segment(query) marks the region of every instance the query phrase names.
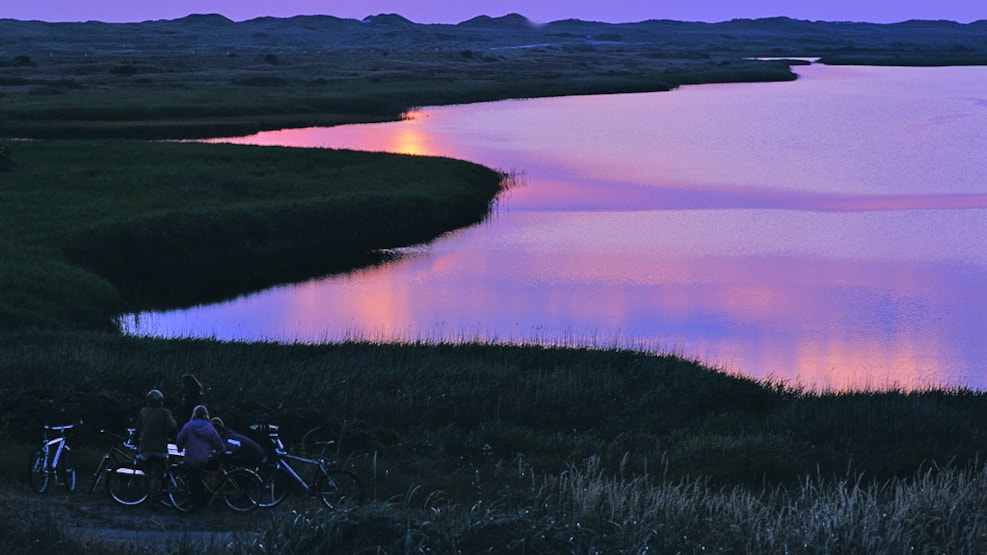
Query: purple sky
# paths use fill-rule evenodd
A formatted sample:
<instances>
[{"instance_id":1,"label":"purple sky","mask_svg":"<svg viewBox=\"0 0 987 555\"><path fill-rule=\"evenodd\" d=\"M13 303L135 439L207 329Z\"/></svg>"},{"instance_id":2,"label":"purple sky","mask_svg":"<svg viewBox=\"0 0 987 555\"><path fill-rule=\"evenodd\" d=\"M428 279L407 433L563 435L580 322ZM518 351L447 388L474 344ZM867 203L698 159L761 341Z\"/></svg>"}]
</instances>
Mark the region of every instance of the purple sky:
<instances>
[{"instance_id":1,"label":"purple sky","mask_svg":"<svg viewBox=\"0 0 987 555\"><path fill-rule=\"evenodd\" d=\"M569 18L613 22L630 22L648 19L668 19L715 22L738 18L785 16L807 20L892 22L914 19L947 19L964 23L987 18L987 0L619 0L565 0L543 1L519 0L175 0L158 1L138 0L0 0L0 18L37 19L48 21L87 21L129 22L156 19L174 19L193 13L219 13L238 21L264 16L288 17L295 15L323 14L356 19L379 13L398 13L418 23L457 23L479 15L501 16L511 12L523 14L537 23Z\"/></svg>"}]
</instances>

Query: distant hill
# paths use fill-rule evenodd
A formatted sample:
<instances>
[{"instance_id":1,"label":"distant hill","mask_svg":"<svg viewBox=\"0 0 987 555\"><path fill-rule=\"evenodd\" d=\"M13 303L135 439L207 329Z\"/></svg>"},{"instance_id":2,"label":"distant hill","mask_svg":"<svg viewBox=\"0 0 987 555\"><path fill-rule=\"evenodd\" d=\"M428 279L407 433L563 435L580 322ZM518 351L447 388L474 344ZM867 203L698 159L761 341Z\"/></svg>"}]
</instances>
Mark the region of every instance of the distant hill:
<instances>
[{"instance_id":1,"label":"distant hill","mask_svg":"<svg viewBox=\"0 0 987 555\"><path fill-rule=\"evenodd\" d=\"M479 16L458 24L457 27L466 28L496 28L509 30L512 29L528 29L534 26L532 22L525 17L516 13L512 13L501 17L495 18L487 16Z\"/></svg>"},{"instance_id":2,"label":"distant hill","mask_svg":"<svg viewBox=\"0 0 987 555\"><path fill-rule=\"evenodd\" d=\"M116 24L98 23L53 23L0 19L0 46L4 52L31 54L42 52L109 52L130 51L243 53L253 51L301 52L368 49L431 50L491 49L534 44L580 45L602 40L621 43L756 56L778 55L819 57L840 54L903 56L950 54L980 60L987 52L987 20L966 24L944 21L911 21L889 24L806 21L787 18L739 19L717 23L654 20L616 24L569 19L536 26L519 13L499 17L479 16L458 24L418 24L396 14L378 14L359 21L328 16L266 17L236 23L218 14L195 14L179 19Z\"/></svg>"}]
</instances>

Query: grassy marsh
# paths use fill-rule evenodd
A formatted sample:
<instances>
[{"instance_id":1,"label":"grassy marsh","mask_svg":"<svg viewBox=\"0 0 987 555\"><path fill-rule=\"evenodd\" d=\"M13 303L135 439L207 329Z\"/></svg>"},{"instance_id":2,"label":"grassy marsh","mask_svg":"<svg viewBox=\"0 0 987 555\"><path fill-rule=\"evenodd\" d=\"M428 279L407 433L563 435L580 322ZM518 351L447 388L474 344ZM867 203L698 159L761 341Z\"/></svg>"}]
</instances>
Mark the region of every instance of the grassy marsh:
<instances>
[{"instance_id":1,"label":"grassy marsh","mask_svg":"<svg viewBox=\"0 0 987 555\"><path fill-rule=\"evenodd\" d=\"M0 170L0 439L0 496L15 490L41 423L67 416L87 421L75 438L84 474L100 454L99 427L122 428L138 409L147 388L158 387L175 403L180 375L192 371L204 381L212 410L234 427L257 421L280 422L291 447L302 450L311 438L340 440L344 458L367 482L374 503L348 516L310 511L273 515L258 535L224 546L163 546L173 553L356 552L776 552L815 553L980 552L985 544L982 450L987 438L987 399L979 392L952 390L819 393L731 376L682 358L627 351L508 345L347 343L311 346L122 337L112 325L119 310L211 300L284 280L337 271L372 261L374 249L422 241L482 218L500 186L501 174L459 161L346 152L124 141L9 141L13 164ZM405 28L399 20L339 27L332 48L326 48L329 20L259 21L240 27L212 16L137 26L47 26L0 20L4 76L0 78L0 136L181 138L234 134L269 128L394 119L411 106L534 96L663 90L688 83L793 79L787 63L744 60L750 56L845 55L841 60L892 59L899 63L979 63L984 50L978 25L861 26L772 20L711 26L660 22L611 29L573 21L535 29L508 18L454 28ZM0 549L9 552L141 553L139 545L85 545L65 531L66 517L48 506L23 511L13 500L0 513Z\"/></svg>"},{"instance_id":2,"label":"grassy marsh","mask_svg":"<svg viewBox=\"0 0 987 555\"><path fill-rule=\"evenodd\" d=\"M0 217L5 224L0 236L0 311L4 327L32 323L106 327L124 307L169 306L222 298L293 278L304 279L374 261L374 250L423 242L451 229L473 224L485 216L504 176L478 165L454 160L342 151L271 148L183 143L52 141L16 141L9 146L14 167L0 173Z\"/></svg>"}]
</instances>

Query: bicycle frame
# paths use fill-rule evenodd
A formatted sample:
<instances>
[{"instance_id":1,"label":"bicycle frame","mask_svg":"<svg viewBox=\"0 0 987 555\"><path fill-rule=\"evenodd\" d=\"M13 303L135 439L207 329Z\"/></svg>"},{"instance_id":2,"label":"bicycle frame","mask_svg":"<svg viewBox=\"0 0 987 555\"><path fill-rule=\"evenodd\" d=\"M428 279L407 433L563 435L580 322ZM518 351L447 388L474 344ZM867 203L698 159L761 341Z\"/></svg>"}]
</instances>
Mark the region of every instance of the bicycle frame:
<instances>
[{"instance_id":1,"label":"bicycle frame","mask_svg":"<svg viewBox=\"0 0 987 555\"><path fill-rule=\"evenodd\" d=\"M279 426L271 424L256 424L249 427L255 431L267 432L269 447L273 447L273 452L269 452L270 461L259 466L257 470L263 481L263 500L258 504L263 507L272 507L282 502L287 496L294 485L299 486L307 496L318 498L330 510L347 510L362 503L363 489L359 479L354 473L339 466L326 457L326 449L336 443L332 441L314 443L322 448L318 459L289 454L279 437ZM292 463L308 464L314 474L310 477L311 483L306 477L309 473L300 471Z\"/></svg>"},{"instance_id":2,"label":"bicycle frame","mask_svg":"<svg viewBox=\"0 0 987 555\"><path fill-rule=\"evenodd\" d=\"M268 432L269 440L272 444L278 461L272 465L281 468L291 476L299 486L301 486L307 494L318 496L319 492L313 491L315 484L310 484L303 478L301 474L290 465L289 461L293 461L306 464L317 466L320 473L325 474L328 468L325 462L325 449L334 442L326 442L322 444L322 450L320 459L314 459L303 457L289 453L282 443L279 433L279 426L271 424L266 426Z\"/></svg>"},{"instance_id":3,"label":"bicycle frame","mask_svg":"<svg viewBox=\"0 0 987 555\"><path fill-rule=\"evenodd\" d=\"M51 461L50 468L57 468L60 459L62 455L63 451L70 451L71 449L66 440L66 431L74 427L74 425L50 426L44 426L44 433L45 449L50 449L52 445L58 444L54 457ZM58 436L49 440L48 435L49 430L59 432Z\"/></svg>"},{"instance_id":4,"label":"bicycle frame","mask_svg":"<svg viewBox=\"0 0 987 555\"><path fill-rule=\"evenodd\" d=\"M105 430L101 430L101 433L108 435L116 441L102 457L96 469L93 474L93 480L88 493L93 494L103 480L106 474L119 467L133 464L136 454L137 447L133 443L133 437L135 432L135 428L128 428L128 434L126 438Z\"/></svg>"},{"instance_id":5,"label":"bicycle frame","mask_svg":"<svg viewBox=\"0 0 987 555\"><path fill-rule=\"evenodd\" d=\"M318 466L320 472L325 473L327 468L322 460L309 459L285 452L279 454L279 459L276 465L283 469L309 494L317 494L313 491L313 487L290 465L289 460Z\"/></svg>"}]
</instances>

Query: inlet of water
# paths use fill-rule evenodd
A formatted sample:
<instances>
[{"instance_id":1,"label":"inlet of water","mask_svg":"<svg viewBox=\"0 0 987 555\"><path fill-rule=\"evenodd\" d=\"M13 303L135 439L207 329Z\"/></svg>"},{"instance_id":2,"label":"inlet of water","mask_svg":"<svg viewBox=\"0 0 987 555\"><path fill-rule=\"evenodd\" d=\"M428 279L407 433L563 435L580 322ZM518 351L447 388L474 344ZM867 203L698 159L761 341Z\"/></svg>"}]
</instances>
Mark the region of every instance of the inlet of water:
<instances>
[{"instance_id":1,"label":"inlet of water","mask_svg":"<svg viewBox=\"0 0 987 555\"><path fill-rule=\"evenodd\" d=\"M256 144L358 149L457 157L521 175L521 185L505 193L487 222L402 251L402 257L386 265L272 289L214 305L126 316L123 329L136 334L314 342L350 339L458 341L482 340L628 347L675 352L745 375L783 379L824 389L945 386L987 387L987 293L987 156L987 68L845 68L814 65L800 69L801 79L790 83L691 86L667 93L555 98L423 109L396 123L286 130L226 141Z\"/></svg>"}]
</instances>

